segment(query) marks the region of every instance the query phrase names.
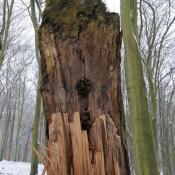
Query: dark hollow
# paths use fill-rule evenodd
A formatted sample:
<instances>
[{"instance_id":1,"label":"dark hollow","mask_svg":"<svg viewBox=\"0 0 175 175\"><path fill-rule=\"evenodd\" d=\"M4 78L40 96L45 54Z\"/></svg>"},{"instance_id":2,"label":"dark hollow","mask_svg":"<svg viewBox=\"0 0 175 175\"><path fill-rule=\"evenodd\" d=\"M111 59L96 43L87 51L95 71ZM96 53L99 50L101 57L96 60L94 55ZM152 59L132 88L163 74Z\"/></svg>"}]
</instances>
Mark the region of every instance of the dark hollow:
<instances>
[{"instance_id":1,"label":"dark hollow","mask_svg":"<svg viewBox=\"0 0 175 175\"><path fill-rule=\"evenodd\" d=\"M85 112L81 112L80 115L81 126L82 130L86 130L89 131L91 127L90 112L88 111L83 111Z\"/></svg>"},{"instance_id":2,"label":"dark hollow","mask_svg":"<svg viewBox=\"0 0 175 175\"><path fill-rule=\"evenodd\" d=\"M85 78L81 78L83 79L78 80L76 87L77 92L78 90L78 95L85 97L88 97L88 95L92 89L92 84L90 80Z\"/></svg>"}]
</instances>

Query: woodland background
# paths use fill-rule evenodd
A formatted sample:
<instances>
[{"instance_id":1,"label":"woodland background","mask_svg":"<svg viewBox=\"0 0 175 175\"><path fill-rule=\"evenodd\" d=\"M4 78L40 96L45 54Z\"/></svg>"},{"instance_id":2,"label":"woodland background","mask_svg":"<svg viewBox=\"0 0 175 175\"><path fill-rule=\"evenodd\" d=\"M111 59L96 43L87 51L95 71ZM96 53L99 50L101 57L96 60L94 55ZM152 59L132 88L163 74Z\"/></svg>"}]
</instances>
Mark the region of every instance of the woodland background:
<instances>
[{"instance_id":1,"label":"woodland background","mask_svg":"<svg viewBox=\"0 0 175 175\"><path fill-rule=\"evenodd\" d=\"M38 71L40 66L38 51L38 47L35 38L41 19L41 15L44 5L43 1L39 0L32 4L32 1L14 0L1 0L0 3L0 89L0 160L6 159L7 160L30 162L32 158L31 154L32 140L32 130L39 133L39 137L35 139L34 144L38 144L40 148L44 148L45 132L45 124L43 111L41 103L41 98L39 101L37 94L39 90L38 79L39 81L39 75ZM138 22L139 26L138 35L139 38L138 43L141 54L142 62L147 90L147 96L149 104L149 109L153 118L156 130L154 132L156 139L156 149L160 171L167 175L173 175L175 170L175 57L175 2L170 0L141 0L138 4ZM132 151L132 139L131 124L129 115L124 68L124 52L122 48L122 61L121 65L122 71L121 75L122 79L122 92L126 118L129 155L132 172L134 175L134 165ZM40 117L35 120L38 113Z\"/></svg>"}]
</instances>

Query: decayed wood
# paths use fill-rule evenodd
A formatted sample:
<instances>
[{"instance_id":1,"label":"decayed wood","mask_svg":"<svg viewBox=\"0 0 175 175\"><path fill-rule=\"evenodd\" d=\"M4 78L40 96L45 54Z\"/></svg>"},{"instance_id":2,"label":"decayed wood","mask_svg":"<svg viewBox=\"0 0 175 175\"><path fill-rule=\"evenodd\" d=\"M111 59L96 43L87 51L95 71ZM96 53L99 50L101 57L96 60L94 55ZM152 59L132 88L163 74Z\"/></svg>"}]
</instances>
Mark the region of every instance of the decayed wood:
<instances>
[{"instance_id":1,"label":"decayed wood","mask_svg":"<svg viewBox=\"0 0 175 175\"><path fill-rule=\"evenodd\" d=\"M43 21L39 33L39 40L41 55L42 84L41 89L42 93L47 124L48 148L48 155L50 160L49 175L64 173L78 175L90 174L109 175L128 175L129 173L127 154L125 143L123 135L125 129L121 95L120 80L120 22L118 14L106 12L104 4L99 0L67 1L59 0L49 1L44 12ZM60 171L60 165L66 167ZM79 111L80 117L80 122L78 113L74 113ZM53 170L56 165L57 169ZM59 153L64 152L64 155ZM58 151L58 144L60 145Z\"/></svg>"},{"instance_id":2,"label":"decayed wood","mask_svg":"<svg viewBox=\"0 0 175 175\"><path fill-rule=\"evenodd\" d=\"M118 150L120 150L116 147L115 138L115 132L111 131L109 139L107 138L109 134L107 134L106 117L104 115L96 119L93 124L91 132L91 136L93 137L90 144L87 131L82 131L80 121L80 116L78 112L74 114L72 122L68 122L67 114L62 115L61 113L57 113L52 115L52 119L49 125L49 138L48 144L49 150L49 159L47 167L47 171L48 175L68 175L66 174L75 175L104 175L108 174L115 175L121 175L120 167L118 157ZM112 159L111 166L108 173L106 168L105 161L105 150L111 150L112 154L111 153ZM70 149L71 154L67 152L67 147L66 143L72 142ZM70 163L69 167L67 167L67 159L70 159ZM64 128L64 124L66 127Z\"/></svg>"},{"instance_id":3,"label":"decayed wood","mask_svg":"<svg viewBox=\"0 0 175 175\"><path fill-rule=\"evenodd\" d=\"M50 163L48 167L48 174L56 175L57 174L62 175L60 174L66 175L67 174L67 170L66 166L67 164L66 157L67 159L66 148L66 144L65 135L63 127L63 123L62 119L61 114L53 114L51 124L50 122L49 129L49 138L50 138L48 143L49 151L49 159Z\"/></svg>"}]
</instances>

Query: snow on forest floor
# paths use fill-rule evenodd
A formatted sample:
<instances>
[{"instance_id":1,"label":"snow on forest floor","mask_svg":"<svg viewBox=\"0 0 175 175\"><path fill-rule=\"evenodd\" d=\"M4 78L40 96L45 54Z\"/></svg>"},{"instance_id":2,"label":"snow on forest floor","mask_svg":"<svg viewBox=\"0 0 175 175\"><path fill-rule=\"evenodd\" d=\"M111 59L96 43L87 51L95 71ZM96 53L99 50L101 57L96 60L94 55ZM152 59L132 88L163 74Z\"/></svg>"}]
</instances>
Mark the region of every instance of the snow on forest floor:
<instances>
[{"instance_id":1,"label":"snow on forest floor","mask_svg":"<svg viewBox=\"0 0 175 175\"><path fill-rule=\"evenodd\" d=\"M18 162L8 161L2 160L4 161L0 161L0 175L30 175L30 163L22 162ZM42 166L44 165L39 165L38 170L38 175L41 175L44 167ZM163 172L161 172L160 175L163 175Z\"/></svg>"},{"instance_id":2,"label":"snow on forest floor","mask_svg":"<svg viewBox=\"0 0 175 175\"><path fill-rule=\"evenodd\" d=\"M2 160L4 161L0 161L0 175L29 175L30 173L30 163L22 162L18 162L8 161ZM41 175L43 170L43 165L39 165L38 170L38 175Z\"/></svg>"}]
</instances>

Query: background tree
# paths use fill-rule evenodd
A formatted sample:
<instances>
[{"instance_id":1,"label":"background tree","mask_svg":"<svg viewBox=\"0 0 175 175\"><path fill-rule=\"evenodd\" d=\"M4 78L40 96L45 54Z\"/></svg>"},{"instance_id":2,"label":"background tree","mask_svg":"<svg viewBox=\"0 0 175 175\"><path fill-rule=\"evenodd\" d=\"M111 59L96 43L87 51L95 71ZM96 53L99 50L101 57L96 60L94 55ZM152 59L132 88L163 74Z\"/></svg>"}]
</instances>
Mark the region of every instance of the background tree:
<instances>
[{"instance_id":1,"label":"background tree","mask_svg":"<svg viewBox=\"0 0 175 175\"><path fill-rule=\"evenodd\" d=\"M7 0L3 0L3 4L2 8L3 6L2 21L2 26L0 28L0 67L1 67L5 58L6 52L8 45L8 40L10 27L11 21L12 13L14 2L14 0L11 0L10 2Z\"/></svg>"},{"instance_id":2,"label":"background tree","mask_svg":"<svg viewBox=\"0 0 175 175\"><path fill-rule=\"evenodd\" d=\"M0 133L0 137L7 143L1 142L0 147L0 151L1 159L4 159L20 161L31 161L31 131L34 114L35 104L35 100L37 85L36 86L37 76L37 68L35 60L34 49L33 45L34 41L31 39L33 36L32 24L30 24L30 18L28 14L28 3L25 4L21 1L14 1L14 7L13 12L11 18L10 28L8 38L8 46L6 50L6 56L0 71L0 125L1 126ZM43 136L43 134L40 129L44 130L43 129L43 123L41 119L41 125L39 128L40 132ZM38 141L38 145L44 138L40 136ZM28 18L29 23L25 22Z\"/></svg>"},{"instance_id":3,"label":"background tree","mask_svg":"<svg viewBox=\"0 0 175 175\"><path fill-rule=\"evenodd\" d=\"M150 174L158 174L158 168L155 149L153 133L152 128L152 123L150 117L149 111L145 84L141 59L141 54L140 54L137 42L137 1L133 0L129 1L125 0L121 0L121 20L123 33L125 52L125 70L126 82L128 98L131 119L132 125L132 129L134 156L135 166L137 174L149 175Z\"/></svg>"},{"instance_id":4,"label":"background tree","mask_svg":"<svg viewBox=\"0 0 175 175\"><path fill-rule=\"evenodd\" d=\"M35 113L33 125L32 130L32 147L36 150L38 150L38 142L39 132L40 126L39 128L41 110L41 101L42 103L40 91L41 73L41 68L40 70L41 64L41 60L39 51L38 40L38 39L39 21L41 13L41 4L38 2L40 1L32 0L30 1L31 13L31 18L35 33L35 52L38 65L38 81L37 85L36 102ZM38 158L36 154L33 149L32 153L31 166L31 170L30 174L33 175L33 174L37 174L38 170ZM37 14L36 7L37 5L38 9L39 18L37 18Z\"/></svg>"},{"instance_id":5,"label":"background tree","mask_svg":"<svg viewBox=\"0 0 175 175\"><path fill-rule=\"evenodd\" d=\"M153 124L153 130L155 139L157 154L159 161L159 165L161 173L164 166L162 164L162 159L166 160L166 156L164 159L162 153L162 148L165 148L166 146L161 144L162 142L161 131L163 130L162 123L161 119L165 118L166 121L167 116L163 117L161 112L160 112L162 108L166 108L166 106L162 106L162 104L159 100L158 94L161 90L159 89L159 85L163 83L162 76L166 79L166 77L169 77L171 82L173 79L172 77L173 73L173 69L174 63L171 55L172 51L172 47L171 47L173 39L173 31L175 18L174 17L173 3L170 1L148 1L142 0L144 1L140 1L140 11L139 9L140 14L139 41L139 45L141 53L143 66L145 71L145 79L147 83L148 88L147 89L148 98L149 102L149 107L151 116L151 120ZM172 174L173 171L171 167L171 171L168 172L164 170L164 174ZM172 165L172 159L168 158L169 162L168 165ZM168 89L172 85L165 83L168 85ZM172 154L172 150L170 154Z\"/></svg>"}]
</instances>

